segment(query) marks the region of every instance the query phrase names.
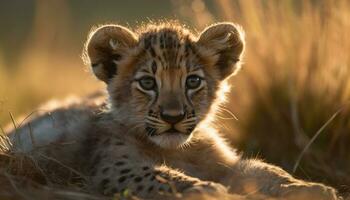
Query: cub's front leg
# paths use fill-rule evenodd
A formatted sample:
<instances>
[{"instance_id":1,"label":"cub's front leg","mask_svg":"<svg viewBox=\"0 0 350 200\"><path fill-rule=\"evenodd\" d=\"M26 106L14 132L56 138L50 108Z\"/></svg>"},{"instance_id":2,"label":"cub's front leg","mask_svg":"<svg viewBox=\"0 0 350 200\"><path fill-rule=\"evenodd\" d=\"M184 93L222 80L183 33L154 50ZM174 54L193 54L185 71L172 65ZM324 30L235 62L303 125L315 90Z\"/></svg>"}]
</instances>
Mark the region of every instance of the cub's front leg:
<instances>
[{"instance_id":1,"label":"cub's front leg","mask_svg":"<svg viewBox=\"0 0 350 200\"><path fill-rule=\"evenodd\" d=\"M200 180L196 178L188 176L180 172L163 165L158 165L138 153L140 150L123 140L114 137L112 140L108 138L99 144L100 148L96 148L96 150L92 155L90 163L91 168L90 173L94 187L99 192L109 196L117 193L121 193L126 189L134 195L138 197L145 198L155 197L164 194L174 194L178 192L184 193L201 192L215 192L226 193L226 188L219 184Z\"/></svg>"},{"instance_id":2,"label":"cub's front leg","mask_svg":"<svg viewBox=\"0 0 350 200\"><path fill-rule=\"evenodd\" d=\"M338 199L335 189L318 183L307 182L293 178L290 174L278 167L273 165L262 162L262 161L250 159L251 160L241 160L233 167L233 175L228 182L231 192L236 193L247 193L251 194L255 193L262 194L274 197L281 197L285 199L296 199L319 200L333 200Z\"/></svg>"}]
</instances>

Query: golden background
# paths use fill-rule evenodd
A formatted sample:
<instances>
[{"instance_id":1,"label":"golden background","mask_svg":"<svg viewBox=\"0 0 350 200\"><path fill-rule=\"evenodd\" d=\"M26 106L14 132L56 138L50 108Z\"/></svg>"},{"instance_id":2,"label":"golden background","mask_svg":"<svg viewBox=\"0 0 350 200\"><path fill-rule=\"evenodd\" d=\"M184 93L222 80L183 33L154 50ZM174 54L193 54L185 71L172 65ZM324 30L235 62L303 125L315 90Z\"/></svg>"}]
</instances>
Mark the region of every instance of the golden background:
<instances>
[{"instance_id":1,"label":"golden background","mask_svg":"<svg viewBox=\"0 0 350 200\"><path fill-rule=\"evenodd\" d=\"M88 67L84 66L80 56L88 32L93 25L104 23L117 23L131 27L152 20L176 19L198 31L211 23L221 21L231 21L242 25L246 33L247 45L243 68L239 74L231 79L232 91L229 95L229 101L217 118L220 127L234 145L244 152L244 156L261 158L281 166L298 177L315 181L321 181L335 187L345 194L350 191L350 110L349 106L350 94L350 2L345 0L294 1L290 0L279 1L251 0L215 0L211 1L193 0L180 0L166 1L160 0L144 1L130 0L126 1L58 0L12 0L0 2L0 124L2 128L11 121L10 113L15 117L28 114L35 110L37 106L52 98L63 98L69 94L81 95L88 94L103 86L90 73ZM309 142L310 144L294 173L293 169L297 159Z\"/></svg>"}]
</instances>

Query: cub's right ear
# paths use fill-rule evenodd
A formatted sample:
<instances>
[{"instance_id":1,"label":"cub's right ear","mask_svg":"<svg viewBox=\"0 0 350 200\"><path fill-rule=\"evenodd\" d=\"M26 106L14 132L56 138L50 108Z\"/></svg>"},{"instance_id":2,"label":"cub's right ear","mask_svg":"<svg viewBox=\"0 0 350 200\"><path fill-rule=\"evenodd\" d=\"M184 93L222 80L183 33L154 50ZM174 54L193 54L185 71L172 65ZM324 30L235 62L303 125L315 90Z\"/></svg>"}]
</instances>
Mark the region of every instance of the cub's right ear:
<instances>
[{"instance_id":1,"label":"cub's right ear","mask_svg":"<svg viewBox=\"0 0 350 200\"><path fill-rule=\"evenodd\" d=\"M134 47L137 43L138 39L137 35L128 29L122 26L116 25L106 25L96 29L90 33L87 41L85 45L84 54L84 58L87 64L91 65L92 70L97 78L107 83L108 83L113 76L117 74L118 67L118 63L125 55L128 49Z\"/></svg>"}]
</instances>

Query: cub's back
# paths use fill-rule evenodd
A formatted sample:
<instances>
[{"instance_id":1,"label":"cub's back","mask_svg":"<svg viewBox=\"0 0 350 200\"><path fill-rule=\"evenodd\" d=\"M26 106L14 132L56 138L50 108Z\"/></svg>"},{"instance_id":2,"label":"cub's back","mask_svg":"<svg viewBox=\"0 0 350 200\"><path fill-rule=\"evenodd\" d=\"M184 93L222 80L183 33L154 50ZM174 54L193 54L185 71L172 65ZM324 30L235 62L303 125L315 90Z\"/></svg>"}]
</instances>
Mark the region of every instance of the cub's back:
<instances>
[{"instance_id":1,"label":"cub's back","mask_svg":"<svg viewBox=\"0 0 350 200\"><path fill-rule=\"evenodd\" d=\"M106 105L106 96L101 92L97 92L84 98L71 97L61 101L54 100L47 103L36 110L31 114L24 117L24 121L18 120L17 128L14 128L13 124L9 124L5 131L8 135L15 149L20 151L27 152L31 151L36 148L44 147L48 145L57 144L68 142L79 138L81 131L77 130L84 127L94 115L104 109Z\"/></svg>"}]
</instances>

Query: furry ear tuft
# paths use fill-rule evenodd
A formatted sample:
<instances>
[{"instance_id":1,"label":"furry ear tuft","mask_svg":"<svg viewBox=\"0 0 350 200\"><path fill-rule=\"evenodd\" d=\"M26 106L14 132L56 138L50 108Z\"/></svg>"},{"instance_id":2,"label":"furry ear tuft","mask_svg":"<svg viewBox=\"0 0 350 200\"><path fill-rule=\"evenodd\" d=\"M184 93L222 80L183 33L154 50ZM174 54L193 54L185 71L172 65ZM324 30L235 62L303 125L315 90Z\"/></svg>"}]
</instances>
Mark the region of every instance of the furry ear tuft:
<instances>
[{"instance_id":1,"label":"furry ear tuft","mask_svg":"<svg viewBox=\"0 0 350 200\"><path fill-rule=\"evenodd\" d=\"M128 29L122 26L116 25L106 25L93 30L90 34L86 43L84 51L85 59L87 64L91 65L92 70L97 78L107 83L113 76L117 74L118 62L124 57L127 50L133 47L137 44L138 39L137 35Z\"/></svg>"},{"instance_id":2,"label":"furry ear tuft","mask_svg":"<svg viewBox=\"0 0 350 200\"><path fill-rule=\"evenodd\" d=\"M205 48L209 54L209 56L215 57L215 64L219 71L222 79L236 72L239 67L239 62L241 59L244 49L245 44L244 37L244 32L242 28L232 23L224 22L209 26L201 33L198 39L197 43L201 48Z\"/></svg>"}]
</instances>

